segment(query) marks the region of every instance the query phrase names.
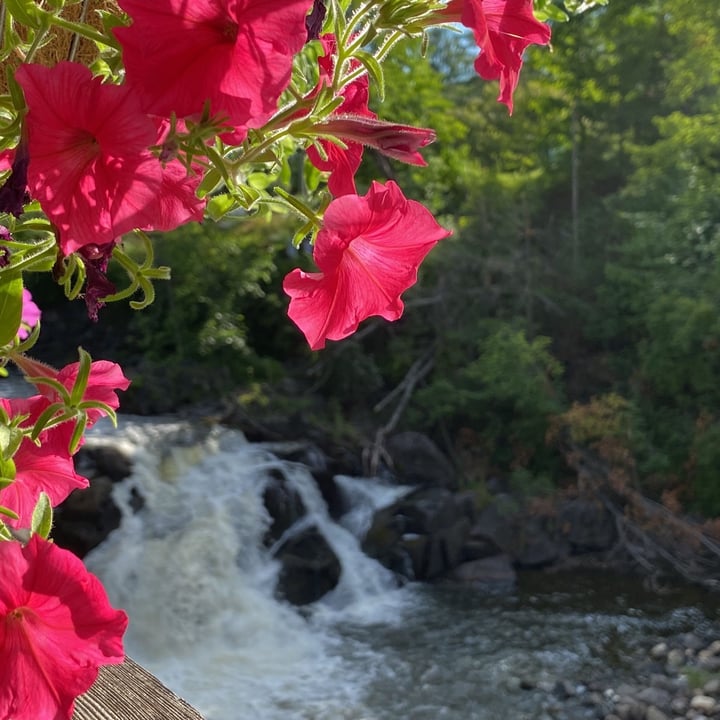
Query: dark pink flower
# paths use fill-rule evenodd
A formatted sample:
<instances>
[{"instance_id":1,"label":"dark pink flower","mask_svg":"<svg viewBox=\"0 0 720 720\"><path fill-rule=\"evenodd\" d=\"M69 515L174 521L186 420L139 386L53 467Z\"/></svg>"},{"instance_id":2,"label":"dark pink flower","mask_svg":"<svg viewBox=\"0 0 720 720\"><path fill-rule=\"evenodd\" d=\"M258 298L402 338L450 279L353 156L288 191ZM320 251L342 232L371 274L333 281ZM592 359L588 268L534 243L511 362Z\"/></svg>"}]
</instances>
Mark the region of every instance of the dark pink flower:
<instances>
[{"instance_id":1,"label":"dark pink flower","mask_svg":"<svg viewBox=\"0 0 720 720\"><path fill-rule=\"evenodd\" d=\"M482 78L489 80L500 79L500 91L498 101L506 104L511 114L513 109L513 93L517 85L523 62L522 56L526 48L531 44L547 45L551 36L550 28L536 19L533 13L533 0L451 0L440 14L445 21L458 22L472 30L481 52L475 62L475 69Z\"/></svg>"},{"instance_id":2,"label":"dark pink flower","mask_svg":"<svg viewBox=\"0 0 720 720\"><path fill-rule=\"evenodd\" d=\"M326 14L326 9L324 0L314 0L312 9L306 20L307 40L308 42L319 38L322 27Z\"/></svg>"},{"instance_id":3,"label":"dark pink flower","mask_svg":"<svg viewBox=\"0 0 720 720\"><path fill-rule=\"evenodd\" d=\"M82 258L86 274L86 282L82 296L85 301L89 318L96 323L99 311L105 304L102 299L116 293L116 286L107 278L107 268L115 246L114 243L101 246L90 244L84 246L78 250L78 255Z\"/></svg>"},{"instance_id":4,"label":"dark pink flower","mask_svg":"<svg viewBox=\"0 0 720 720\"><path fill-rule=\"evenodd\" d=\"M389 320L399 319L404 307L399 295L416 282L418 266L435 244L451 233L439 225L428 210L418 202L406 199L397 185L390 180L385 186L374 181L365 196L345 195L332 201L328 207L315 243L314 260L320 272L309 274L297 268L286 276L283 287L291 299L288 314L305 335L312 350L323 348L327 339L339 340L355 332L360 322L374 314Z\"/></svg>"},{"instance_id":5,"label":"dark pink flower","mask_svg":"<svg viewBox=\"0 0 720 720\"><path fill-rule=\"evenodd\" d=\"M198 206L191 201L173 202L167 206L168 179L159 160L148 149L158 141L158 130L154 121L145 114L132 90L125 86L103 84L100 78L93 78L88 68L78 64L63 62L52 68L31 64L22 65L16 72L16 78L23 89L29 110L25 120L30 158L28 176L30 190L59 231L59 240L62 251L69 254L88 244L101 245L112 243L123 234L136 228L167 230L189 221L199 219ZM171 184L178 181L172 170Z\"/></svg>"},{"instance_id":6,"label":"dark pink flower","mask_svg":"<svg viewBox=\"0 0 720 720\"><path fill-rule=\"evenodd\" d=\"M312 126L315 132L335 137L342 141L345 148L327 139L318 140L322 153L314 146L308 147L307 154L312 164L320 170L329 172L328 187L334 197L356 193L355 175L361 163L364 146L369 146L390 157L415 165L427 165L418 150L435 140L434 130L397 124L380 120L368 107L369 93L367 76L363 75L344 87L340 94L344 101L327 119ZM334 70L337 47L335 35L325 34L320 38L325 54L319 58L320 74L318 84L310 96L317 94L324 85L330 83ZM360 64L354 60L354 67Z\"/></svg>"},{"instance_id":7,"label":"dark pink flower","mask_svg":"<svg viewBox=\"0 0 720 720\"><path fill-rule=\"evenodd\" d=\"M356 189L354 177L361 163L363 152L362 144L350 141L344 149L330 140L321 139L318 142L322 149L322 154L315 146L310 146L307 151L308 158L315 167L324 172L329 172L328 187L333 196L337 197L347 194L356 194ZM351 114L356 117L365 117L373 119L378 116L368 109L369 95L369 84L367 75L363 75L344 87L339 95L344 99L342 103L329 118L337 114ZM310 97L317 95L324 85L331 83L334 71L337 48L336 37L332 34L324 34L320 39L324 52L318 59L320 73L317 87L310 93ZM351 68L360 66L357 61L351 61Z\"/></svg>"},{"instance_id":8,"label":"dark pink flower","mask_svg":"<svg viewBox=\"0 0 720 720\"><path fill-rule=\"evenodd\" d=\"M33 300L31 294L27 289L23 288L22 301L22 305L21 326L18 331L18 336L20 340L26 339L29 335L32 329L39 323L41 316L41 312L39 308Z\"/></svg>"},{"instance_id":9,"label":"dark pink flower","mask_svg":"<svg viewBox=\"0 0 720 720\"><path fill-rule=\"evenodd\" d=\"M137 100L127 87L102 84L101 79L92 77L89 69L79 64L61 63L52 69L37 65L22 65L15 75L24 91L29 110L26 120L30 151L29 184L31 191L60 232L60 244L66 255L89 243L103 244L112 242L125 232L152 223L147 208L154 208L161 183L161 166L148 150L156 138L154 123L143 113Z\"/></svg>"},{"instance_id":10,"label":"dark pink flower","mask_svg":"<svg viewBox=\"0 0 720 720\"><path fill-rule=\"evenodd\" d=\"M10 174L0 188L0 212L5 212L18 217L24 212L24 207L31 199L27 191L27 174L29 158L26 141L22 140L16 149L3 152L0 156L0 172L8 169L6 165L9 161Z\"/></svg>"},{"instance_id":11,"label":"dark pink flower","mask_svg":"<svg viewBox=\"0 0 720 720\"><path fill-rule=\"evenodd\" d=\"M116 411L120 405L116 390L127 390L131 381L125 377L120 366L114 362L99 360L91 363L86 387L80 402L101 402ZM15 355L12 360L22 371L27 378L45 377L55 380L71 392L78 376L80 362L75 362L65 366L59 371L48 365L23 355ZM57 391L44 383L37 383L38 390L48 403L62 401ZM98 408L89 408L87 412L89 427L107 413ZM36 419L33 411L32 422Z\"/></svg>"},{"instance_id":12,"label":"dark pink flower","mask_svg":"<svg viewBox=\"0 0 720 720\"><path fill-rule=\"evenodd\" d=\"M114 410L118 410L119 402L116 390L125 390L130 386L130 380L123 373L121 367L116 363L103 360L91 362L90 374L86 389L83 395L82 401L92 401L104 403ZM55 378L69 390L73 387L77 377L79 368L79 361L65 366L57 374ZM89 426L98 419L106 413L99 410L88 410Z\"/></svg>"},{"instance_id":13,"label":"dark pink flower","mask_svg":"<svg viewBox=\"0 0 720 720\"><path fill-rule=\"evenodd\" d=\"M132 26L113 30L122 46L127 82L140 96L144 109L151 114L167 117L174 113L181 118L202 113L205 103L209 102L211 115L225 117L231 126L242 134L247 127L259 127L276 109L278 99L289 83L293 57L307 42L306 15L313 4L312 0L185 0L119 0L119 5L132 19Z\"/></svg>"},{"instance_id":14,"label":"dark pink flower","mask_svg":"<svg viewBox=\"0 0 720 720\"><path fill-rule=\"evenodd\" d=\"M100 665L121 663L124 659L122 638L127 626L127 614L111 607L104 589L98 579L87 571L81 560L68 551L35 535L24 548L17 542L0 542L0 565L3 569L0 584L0 651L3 661L0 665L0 717L9 720L71 720L75 698L88 690L97 677Z\"/></svg>"},{"instance_id":15,"label":"dark pink flower","mask_svg":"<svg viewBox=\"0 0 720 720\"><path fill-rule=\"evenodd\" d=\"M14 511L18 516L17 521L3 516L3 521L15 528L30 528L32 513L42 491L49 496L51 506L55 507L65 500L73 490L88 487L88 479L75 473L74 463L68 449L73 428L73 423L63 423L40 433L39 439L41 443L39 447L29 439L23 439L19 448L13 457L16 471L14 482L0 490L0 504ZM22 405L14 406L13 401L2 400L2 405L11 417L21 411ZM31 401L28 410L34 405Z\"/></svg>"},{"instance_id":16,"label":"dark pink flower","mask_svg":"<svg viewBox=\"0 0 720 720\"><path fill-rule=\"evenodd\" d=\"M433 130L383 121L375 118L340 114L332 114L327 120L314 126L315 131L330 134L347 142L372 147L387 156L414 165L423 166L427 164L418 151L435 140L436 135Z\"/></svg>"}]
</instances>

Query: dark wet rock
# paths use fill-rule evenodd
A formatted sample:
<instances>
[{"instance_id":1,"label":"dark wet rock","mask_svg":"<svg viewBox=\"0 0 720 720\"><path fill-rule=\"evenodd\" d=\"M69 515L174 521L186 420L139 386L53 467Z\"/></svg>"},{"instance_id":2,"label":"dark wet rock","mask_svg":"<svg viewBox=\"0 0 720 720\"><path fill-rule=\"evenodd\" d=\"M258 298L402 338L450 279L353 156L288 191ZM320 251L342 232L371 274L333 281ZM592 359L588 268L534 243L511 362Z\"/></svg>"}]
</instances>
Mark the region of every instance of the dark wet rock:
<instances>
[{"instance_id":1,"label":"dark wet rock","mask_svg":"<svg viewBox=\"0 0 720 720\"><path fill-rule=\"evenodd\" d=\"M462 551L462 561L467 562L494 556L501 552L497 545L490 539L482 536L478 537L469 536L464 545Z\"/></svg>"},{"instance_id":2,"label":"dark wet rock","mask_svg":"<svg viewBox=\"0 0 720 720\"><path fill-rule=\"evenodd\" d=\"M351 510L331 472L326 471L321 473L314 474L314 479L326 505L331 518L337 521L344 515Z\"/></svg>"},{"instance_id":3,"label":"dark wet rock","mask_svg":"<svg viewBox=\"0 0 720 720\"><path fill-rule=\"evenodd\" d=\"M286 479L280 472L271 471L271 478L266 487L263 494L263 503L272 521L264 537L264 544L268 547L280 539L283 534L298 520L306 514L306 508L298 492L290 486Z\"/></svg>"},{"instance_id":4,"label":"dark wet rock","mask_svg":"<svg viewBox=\"0 0 720 720\"><path fill-rule=\"evenodd\" d=\"M125 452L116 445L103 445L84 446L80 449L75 459L76 467L80 473L92 476L101 475L110 479L113 483L119 482L132 474L133 460L129 453Z\"/></svg>"},{"instance_id":5,"label":"dark wet rock","mask_svg":"<svg viewBox=\"0 0 720 720\"><path fill-rule=\"evenodd\" d=\"M617 539L617 531L615 522L611 514L599 501L579 498L565 502L559 509L558 522L563 535L575 553L590 552L609 549L614 545Z\"/></svg>"},{"instance_id":6,"label":"dark wet rock","mask_svg":"<svg viewBox=\"0 0 720 720\"><path fill-rule=\"evenodd\" d=\"M411 533L430 534L454 524L460 513L453 494L449 491L441 488L427 488L414 491L396 503L394 512L405 519L405 531Z\"/></svg>"},{"instance_id":7,"label":"dark wet rock","mask_svg":"<svg viewBox=\"0 0 720 720\"><path fill-rule=\"evenodd\" d=\"M522 567L533 568L543 567L551 564L566 556L569 551L567 544L554 530L551 520L545 516L531 516L525 519L519 539L518 547L514 553L516 562Z\"/></svg>"},{"instance_id":8,"label":"dark wet rock","mask_svg":"<svg viewBox=\"0 0 720 720\"><path fill-rule=\"evenodd\" d=\"M341 564L324 537L314 525L299 534L284 541L274 555L281 564L276 591L279 597L295 605L306 605L318 600L335 587L339 581L341 573Z\"/></svg>"},{"instance_id":9,"label":"dark wet rock","mask_svg":"<svg viewBox=\"0 0 720 720\"><path fill-rule=\"evenodd\" d=\"M391 461L391 466L397 480L400 484L457 489L457 479L455 471L451 462L430 438L420 432L408 431L393 435L386 443L386 451Z\"/></svg>"},{"instance_id":10,"label":"dark wet rock","mask_svg":"<svg viewBox=\"0 0 720 720\"><path fill-rule=\"evenodd\" d=\"M503 593L512 591L516 585L517 577L509 557L505 555L496 556L463 563L454 569L451 576L454 580L472 585L484 591L497 592Z\"/></svg>"},{"instance_id":11,"label":"dark wet rock","mask_svg":"<svg viewBox=\"0 0 720 720\"><path fill-rule=\"evenodd\" d=\"M113 481L105 475L92 478L89 487L82 490L75 490L54 512L53 540L60 546L71 551L79 557L83 557L91 550L96 547L115 529L120 526L121 512L111 497Z\"/></svg>"},{"instance_id":12,"label":"dark wet rock","mask_svg":"<svg viewBox=\"0 0 720 720\"><path fill-rule=\"evenodd\" d=\"M491 503L481 510L469 536L473 539L484 539L490 541L503 552L514 554L517 541L517 517L519 510L519 506L516 500L510 496L502 494L495 497Z\"/></svg>"},{"instance_id":13,"label":"dark wet rock","mask_svg":"<svg viewBox=\"0 0 720 720\"><path fill-rule=\"evenodd\" d=\"M364 552L395 572L411 573L405 576L416 580L433 580L441 577L465 560L465 547L470 531L471 525L462 502L457 502L452 492L441 488L422 488L412 492L392 505L375 513L372 523L363 541L362 548Z\"/></svg>"}]
</instances>

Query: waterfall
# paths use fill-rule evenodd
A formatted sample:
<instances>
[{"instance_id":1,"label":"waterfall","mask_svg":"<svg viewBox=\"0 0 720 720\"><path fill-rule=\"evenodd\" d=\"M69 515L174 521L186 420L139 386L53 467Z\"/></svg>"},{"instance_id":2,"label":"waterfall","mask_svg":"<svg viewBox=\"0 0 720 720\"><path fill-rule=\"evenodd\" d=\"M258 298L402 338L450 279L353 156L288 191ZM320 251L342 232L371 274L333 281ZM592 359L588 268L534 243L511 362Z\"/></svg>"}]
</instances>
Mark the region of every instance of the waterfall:
<instances>
[{"instance_id":1,"label":"waterfall","mask_svg":"<svg viewBox=\"0 0 720 720\"><path fill-rule=\"evenodd\" d=\"M334 720L341 718L370 718L360 700L366 679L353 672L339 652L334 622L374 622L401 614L404 600L391 573L363 554L352 528L359 529L357 518L349 518L348 527L334 522L308 469L299 464L280 460L260 445L249 444L239 432L215 427L196 440L192 428L178 421L126 421L110 440L102 431L92 433L87 444L115 442L133 452L134 474L115 486L114 498L123 515L120 527L85 559L89 568L101 578L114 604L127 610L131 621L126 637L126 652L154 672L160 679L199 708L208 720L299 718ZM334 590L302 614L273 595L280 565L272 556L279 543L313 523L336 554L342 566L340 581ZM271 522L263 503L263 493L273 474L280 473L301 498L308 513L268 549L262 541ZM355 510L367 514L401 494L403 489L388 490L368 480L364 492L356 488L367 481L345 477L341 482L342 491L365 497ZM132 510L138 493L145 501L140 512Z\"/></svg>"}]
</instances>

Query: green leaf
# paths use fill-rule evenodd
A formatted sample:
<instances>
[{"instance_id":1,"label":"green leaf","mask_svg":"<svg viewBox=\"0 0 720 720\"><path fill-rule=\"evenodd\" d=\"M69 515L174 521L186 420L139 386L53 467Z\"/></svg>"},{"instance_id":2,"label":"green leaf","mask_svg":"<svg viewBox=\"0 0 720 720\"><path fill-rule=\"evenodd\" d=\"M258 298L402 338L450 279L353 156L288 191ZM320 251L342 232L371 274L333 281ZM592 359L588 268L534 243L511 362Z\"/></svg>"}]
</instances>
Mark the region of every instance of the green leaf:
<instances>
[{"instance_id":1,"label":"green leaf","mask_svg":"<svg viewBox=\"0 0 720 720\"><path fill-rule=\"evenodd\" d=\"M52 508L49 497L45 492L41 492L32 514L31 523L31 530L32 534L38 534L44 539L48 539L52 528L53 518Z\"/></svg>"},{"instance_id":2,"label":"green leaf","mask_svg":"<svg viewBox=\"0 0 720 720\"><path fill-rule=\"evenodd\" d=\"M384 75L380 64L372 54L362 50L357 50L354 55L355 57L366 69L377 89L379 99L382 103L385 97L385 90Z\"/></svg>"},{"instance_id":3,"label":"green leaf","mask_svg":"<svg viewBox=\"0 0 720 720\"><path fill-rule=\"evenodd\" d=\"M207 204L207 213L212 220L217 222L221 219L229 212L237 207L236 199L232 195L225 193L221 193L210 198Z\"/></svg>"},{"instance_id":4,"label":"green leaf","mask_svg":"<svg viewBox=\"0 0 720 720\"><path fill-rule=\"evenodd\" d=\"M5 5L12 16L21 24L33 28L39 28L41 25L41 12L33 0L5 0Z\"/></svg>"},{"instance_id":5,"label":"green leaf","mask_svg":"<svg viewBox=\"0 0 720 720\"><path fill-rule=\"evenodd\" d=\"M10 344L15 338L21 323L22 309L22 297L23 285L21 276L14 277L14 279L3 282L0 286L0 346L4 346Z\"/></svg>"}]
</instances>

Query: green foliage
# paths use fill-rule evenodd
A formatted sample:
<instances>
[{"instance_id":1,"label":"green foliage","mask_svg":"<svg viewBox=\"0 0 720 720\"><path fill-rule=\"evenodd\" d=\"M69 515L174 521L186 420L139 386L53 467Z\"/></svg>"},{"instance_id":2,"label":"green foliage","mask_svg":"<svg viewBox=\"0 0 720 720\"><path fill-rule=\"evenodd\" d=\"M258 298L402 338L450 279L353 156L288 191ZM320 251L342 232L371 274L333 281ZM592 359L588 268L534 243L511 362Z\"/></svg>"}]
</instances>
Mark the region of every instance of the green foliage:
<instances>
[{"instance_id":1,"label":"green foliage","mask_svg":"<svg viewBox=\"0 0 720 720\"><path fill-rule=\"evenodd\" d=\"M691 500L693 507L707 516L712 517L720 515L720 422L712 422L708 424L702 423L697 424L691 447L691 461L688 468L692 482L693 492Z\"/></svg>"},{"instance_id":2,"label":"green foliage","mask_svg":"<svg viewBox=\"0 0 720 720\"><path fill-rule=\"evenodd\" d=\"M549 17L571 16L567 22L553 22L553 49L528 47L511 118L497 100L498 84L479 79L473 66L478 51L470 32L433 29L428 35L427 59L420 58L421 39L404 39L382 64L386 100L373 106L383 119L436 129L437 141L421 151L428 167L408 166L367 150L357 183L361 194L373 176L395 179L408 196L427 205L454 234L439 245L422 265L418 284L405 294L406 312L397 324L368 320L354 337L312 355L285 315L280 279L292 265L310 266L308 257L290 248L296 224L276 215L272 226L259 220L189 228L159 241L156 262L173 267L173 283L158 283L155 306L129 318L104 310L128 352L161 371L168 385L202 398L219 382L256 388L285 371L296 375L298 387L324 397L315 414L337 428L361 420L377 427L393 415L394 403L372 410L401 383L419 358L434 358L434 366L414 387L400 424L433 433L448 449L473 451L471 484L481 494L488 469L506 474L517 486L546 491L558 461L544 442L548 429L563 422L577 444L614 451L632 465L642 486L657 492L683 484L698 510L720 514L720 479L716 479L720 393L720 11L717 0L613 0L609 3L549 0L535 5ZM290 142L279 176L260 171L247 178L247 188L263 190L277 181L287 188L317 188L319 174L303 175L303 154ZM142 394L167 394L148 374L135 380ZM212 209L222 216L233 197L216 196ZM315 58L308 54L306 71L316 72Z\"/></svg>"},{"instance_id":3,"label":"green foliage","mask_svg":"<svg viewBox=\"0 0 720 720\"><path fill-rule=\"evenodd\" d=\"M440 352L439 367L432 381L417 394L414 412L428 422L440 423L456 432L463 427L471 427L478 433L494 461L502 464L517 463L523 466L527 459L542 450L549 417L560 409L561 405L557 383L563 369L549 351L550 340L544 336L529 340L523 331L499 322L484 323L481 337L476 340L474 356L459 353L457 344L450 342Z\"/></svg>"},{"instance_id":4,"label":"green foliage","mask_svg":"<svg viewBox=\"0 0 720 720\"><path fill-rule=\"evenodd\" d=\"M281 352L283 336L291 336L292 328L283 329L282 297L277 290L279 269L292 230L276 222L272 226L259 220L240 223L225 221L219 224L190 225L156 239L157 261L172 268L173 281L157 286L157 297L154 305L130 318L129 330L134 349L142 353L146 365L176 366L180 375L183 367L194 366L220 375L227 384L279 376L281 369L273 354Z\"/></svg>"}]
</instances>

